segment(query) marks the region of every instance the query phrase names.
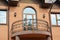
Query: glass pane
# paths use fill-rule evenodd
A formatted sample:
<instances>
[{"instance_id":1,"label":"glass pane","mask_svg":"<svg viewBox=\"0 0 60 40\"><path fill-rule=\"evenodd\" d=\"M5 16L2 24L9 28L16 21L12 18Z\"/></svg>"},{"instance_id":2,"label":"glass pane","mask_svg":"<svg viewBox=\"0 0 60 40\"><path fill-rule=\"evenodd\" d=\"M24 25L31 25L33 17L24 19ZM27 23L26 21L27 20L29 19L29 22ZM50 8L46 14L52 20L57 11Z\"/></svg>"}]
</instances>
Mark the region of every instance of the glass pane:
<instances>
[{"instance_id":1,"label":"glass pane","mask_svg":"<svg viewBox=\"0 0 60 40\"><path fill-rule=\"evenodd\" d=\"M28 21L27 19L28 30L32 30L32 22L31 18L32 20L32 15L27 15L27 17Z\"/></svg>"},{"instance_id":2,"label":"glass pane","mask_svg":"<svg viewBox=\"0 0 60 40\"><path fill-rule=\"evenodd\" d=\"M36 19L36 15L34 15L34 19Z\"/></svg>"},{"instance_id":3,"label":"glass pane","mask_svg":"<svg viewBox=\"0 0 60 40\"><path fill-rule=\"evenodd\" d=\"M35 14L35 10L31 8L27 8L25 9L24 9L23 13L26 14Z\"/></svg>"},{"instance_id":4,"label":"glass pane","mask_svg":"<svg viewBox=\"0 0 60 40\"><path fill-rule=\"evenodd\" d=\"M57 14L51 14L51 23L52 25L56 25L56 16L55 15Z\"/></svg>"},{"instance_id":5,"label":"glass pane","mask_svg":"<svg viewBox=\"0 0 60 40\"><path fill-rule=\"evenodd\" d=\"M26 24L26 19L24 14L23 17L24 22L23 20L24 26L25 28Z\"/></svg>"},{"instance_id":6,"label":"glass pane","mask_svg":"<svg viewBox=\"0 0 60 40\"><path fill-rule=\"evenodd\" d=\"M25 15L23 15L23 19L25 19Z\"/></svg>"},{"instance_id":7,"label":"glass pane","mask_svg":"<svg viewBox=\"0 0 60 40\"><path fill-rule=\"evenodd\" d=\"M34 27L36 27L36 20L34 20L34 21L33 24L34 22Z\"/></svg>"},{"instance_id":8,"label":"glass pane","mask_svg":"<svg viewBox=\"0 0 60 40\"><path fill-rule=\"evenodd\" d=\"M28 24L32 24L32 20L30 19L32 19L32 15L27 15L27 20L28 18L27 23Z\"/></svg>"},{"instance_id":9,"label":"glass pane","mask_svg":"<svg viewBox=\"0 0 60 40\"><path fill-rule=\"evenodd\" d=\"M36 26L36 17L33 21L34 25L35 28Z\"/></svg>"},{"instance_id":10,"label":"glass pane","mask_svg":"<svg viewBox=\"0 0 60 40\"><path fill-rule=\"evenodd\" d=\"M57 14L58 25L60 25L60 14Z\"/></svg>"},{"instance_id":11,"label":"glass pane","mask_svg":"<svg viewBox=\"0 0 60 40\"><path fill-rule=\"evenodd\" d=\"M6 11L0 11L0 23L2 24L6 24Z\"/></svg>"},{"instance_id":12,"label":"glass pane","mask_svg":"<svg viewBox=\"0 0 60 40\"><path fill-rule=\"evenodd\" d=\"M60 21L58 21L58 25L60 25Z\"/></svg>"},{"instance_id":13,"label":"glass pane","mask_svg":"<svg viewBox=\"0 0 60 40\"><path fill-rule=\"evenodd\" d=\"M57 14L57 19L60 19L60 14Z\"/></svg>"}]
</instances>

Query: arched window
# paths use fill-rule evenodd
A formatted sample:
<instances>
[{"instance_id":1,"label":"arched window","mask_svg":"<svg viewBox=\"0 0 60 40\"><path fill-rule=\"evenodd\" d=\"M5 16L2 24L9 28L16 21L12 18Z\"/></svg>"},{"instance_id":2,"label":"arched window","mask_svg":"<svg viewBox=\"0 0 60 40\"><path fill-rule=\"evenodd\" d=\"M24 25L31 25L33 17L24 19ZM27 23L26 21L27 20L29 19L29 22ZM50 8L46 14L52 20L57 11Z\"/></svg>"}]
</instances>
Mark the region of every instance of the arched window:
<instances>
[{"instance_id":1,"label":"arched window","mask_svg":"<svg viewBox=\"0 0 60 40\"><path fill-rule=\"evenodd\" d=\"M24 27L27 27L25 25L28 25L28 29L31 30L32 28L32 26L33 24L36 29L36 13L34 9L29 7L28 7L24 9L23 14L23 20L26 20L23 22L24 24ZM35 22L34 24L32 23Z\"/></svg>"},{"instance_id":2,"label":"arched window","mask_svg":"<svg viewBox=\"0 0 60 40\"><path fill-rule=\"evenodd\" d=\"M35 10L31 8L25 8L23 12L27 14L27 13L30 14L28 13L32 14L35 14Z\"/></svg>"},{"instance_id":3,"label":"arched window","mask_svg":"<svg viewBox=\"0 0 60 40\"><path fill-rule=\"evenodd\" d=\"M27 16L31 17L30 16L32 17L32 15L34 20L35 18L36 20L36 13L34 9L30 8L25 8L23 12L23 19L26 19L26 17ZM28 19L32 19L32 18L27 18Z\"/></svg>"}]
</instances>

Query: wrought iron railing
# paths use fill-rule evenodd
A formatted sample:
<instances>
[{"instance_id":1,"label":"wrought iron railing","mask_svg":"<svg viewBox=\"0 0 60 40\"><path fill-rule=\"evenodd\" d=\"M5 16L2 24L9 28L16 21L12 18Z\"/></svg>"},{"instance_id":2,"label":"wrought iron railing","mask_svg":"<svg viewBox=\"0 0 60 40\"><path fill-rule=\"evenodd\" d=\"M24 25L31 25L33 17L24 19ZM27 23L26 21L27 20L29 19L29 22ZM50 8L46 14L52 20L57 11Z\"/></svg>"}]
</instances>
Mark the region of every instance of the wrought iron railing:
<instances>
[{"instance_id":1,"label":"wrought iron railing","mask_svg":"<svg viewBox=\"0 0 60 40\"><path fill-rule=\"evenodd\" d=\"M12 33L14 33L22 31L30 31L28 30L33 31L37 31L35 30L40 31L45 31L50 32L51 29L50 28L48 25L48 22L43 20L32 19L28 19L26 20L19 20L13 23L12 26L12 30L11 28Z\"/></svg>"}]
</instances>

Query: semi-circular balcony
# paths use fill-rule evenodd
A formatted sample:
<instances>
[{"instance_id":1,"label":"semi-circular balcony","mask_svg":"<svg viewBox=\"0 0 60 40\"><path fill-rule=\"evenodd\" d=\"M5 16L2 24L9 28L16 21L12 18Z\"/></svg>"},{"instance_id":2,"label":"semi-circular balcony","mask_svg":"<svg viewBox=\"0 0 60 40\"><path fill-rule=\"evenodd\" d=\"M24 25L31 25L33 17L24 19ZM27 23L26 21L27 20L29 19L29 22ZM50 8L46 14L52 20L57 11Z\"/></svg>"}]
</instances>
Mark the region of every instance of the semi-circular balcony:
<instances>
[{"instance_id":1,"label":"semi-circular balcony","mask_svg":"<svg viewBox=\"0 0 60 40\"><path fill-rule=\"evenodd\" d=\"M12 24L12 30L11 28L12 36L13 37L18 35L31 34L40 34L48 36L51 36L50 30L51 30L49 26L48 27L48 22L42 20L32 19L28 19L28 20L32 20L32 24L27 24L27 20L21 20L17 21ZM25 21L26 23L23 22ZM36 21L35 22L35 20L36 20Z\"/></svg>"}]
</instances>

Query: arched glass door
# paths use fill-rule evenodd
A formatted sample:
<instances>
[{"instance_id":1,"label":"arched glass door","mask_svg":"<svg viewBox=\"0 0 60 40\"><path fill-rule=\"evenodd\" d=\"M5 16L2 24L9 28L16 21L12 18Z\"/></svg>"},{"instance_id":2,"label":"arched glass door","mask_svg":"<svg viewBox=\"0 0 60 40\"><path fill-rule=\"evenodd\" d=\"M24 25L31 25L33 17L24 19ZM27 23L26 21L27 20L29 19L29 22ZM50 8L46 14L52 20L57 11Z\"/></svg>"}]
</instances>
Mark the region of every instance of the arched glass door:
<instances>
[{"instance_id":1,"label":"arched glass door","mask_svg":"<svg viewBox=\"0 0 60 40\"><path fill-rule=\"evenodd\" d=\"M23 24L24 24L23 27L24 25L24 30L27 30L25 29L30 30L36 29L36 13L34 9L30 8L25 8L23 12L23 21L24 19Z\"/></svg>"}]
</instances>

